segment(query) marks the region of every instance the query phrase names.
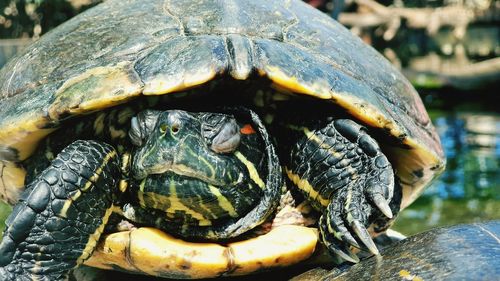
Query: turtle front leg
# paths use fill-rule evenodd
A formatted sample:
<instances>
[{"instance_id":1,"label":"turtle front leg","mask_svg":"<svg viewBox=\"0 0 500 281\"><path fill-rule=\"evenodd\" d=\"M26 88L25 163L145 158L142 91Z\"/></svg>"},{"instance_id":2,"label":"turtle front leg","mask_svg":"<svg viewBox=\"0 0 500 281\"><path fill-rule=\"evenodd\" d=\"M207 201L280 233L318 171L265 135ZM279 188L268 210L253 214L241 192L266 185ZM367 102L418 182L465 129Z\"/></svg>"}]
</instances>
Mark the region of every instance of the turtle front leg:
<instances>
[{"instance_id":1,"label":"turtle front leg","mask_svg":"<svg viewBox=\"0 0 500 281\"><path fill-rule=\"evenodd\" d=\"M349 250L349 245L359 248L363 246L376 255L379 252L366 228L383 216L390 220L399 209L395 206L389 204L393 198L395 182L394 173L390 163L380 149L376 141L368 135L365 128L350 120L340 119L332 122L322 128L314 130L304 127L296 128L300 134L299 140L294 146L291 153L291 160L288 165L287 170L288 177L312 202L316 208L323 211L319 224L322 240L330 251L351 262L357 262L358 258Z\"/></svg>"},{"instance_id":2,"label":"turtle front leg","mask_svg":"<svg viewBox=\"0 0 500 281\"><path fill-rule=\"evenodd\" d=\"M0 245L0 280L61 280L65 278L68 271L90 257L113 209L114 191L121 174L118 156L115 150L109 145L93 141L76 141L64 149L36 179L28 185L6 222L7 227Z\"/></svg>"}]
</instances>

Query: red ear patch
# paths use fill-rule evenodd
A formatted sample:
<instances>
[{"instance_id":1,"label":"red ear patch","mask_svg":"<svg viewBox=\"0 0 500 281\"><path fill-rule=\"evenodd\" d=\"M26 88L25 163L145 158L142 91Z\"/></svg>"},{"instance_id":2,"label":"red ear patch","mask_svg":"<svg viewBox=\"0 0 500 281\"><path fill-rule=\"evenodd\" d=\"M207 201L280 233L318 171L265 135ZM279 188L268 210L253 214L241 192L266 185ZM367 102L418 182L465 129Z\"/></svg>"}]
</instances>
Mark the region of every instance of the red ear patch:
<instances>
[{"instance_id":1,"label":"red ear patch","mask_svg":"<svg viewBox=\"0 0 500 281\"><path fill-rule=\"evenodd\" d=\"M241 133L247 135L256 133L252 126L249 124L245 124L240 130Z\"/></svg>"}]
</instances>

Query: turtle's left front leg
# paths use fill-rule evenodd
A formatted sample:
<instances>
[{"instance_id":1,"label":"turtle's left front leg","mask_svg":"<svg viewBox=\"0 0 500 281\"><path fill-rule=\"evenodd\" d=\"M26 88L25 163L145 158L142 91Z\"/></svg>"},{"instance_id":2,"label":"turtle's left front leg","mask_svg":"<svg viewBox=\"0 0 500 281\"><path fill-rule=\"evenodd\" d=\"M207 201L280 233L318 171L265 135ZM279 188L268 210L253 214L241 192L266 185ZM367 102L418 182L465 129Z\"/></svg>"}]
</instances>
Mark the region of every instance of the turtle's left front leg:
<instances>
[{"instance_id":1,"label":"turtle's left front leg","mask_svg":"<svg viewBox=\"0 0 500 281\"><path fill-rule=\"evenodd\" d=\"M340 119L329 123L326 127L310 129L306 127L294 128L299 137L297 143L292 147L291 158L287 166L287 174L290 179L308 198L316 208L323 211L319 224L322 240L330 251L351 262L357 262L358 258L349 251L349 246L366 248L374 254L378 254L377 248L372 240L367 228L375 222L378 226L385 221L392 219L394 214L400 209L390 201L399 202L398 198L393 200L393 195L400 196L400 192L394 192L395 182L395 176L391 165L377 143L367 132L365 128L350 120Z\"/></svg>"}]
</instances>

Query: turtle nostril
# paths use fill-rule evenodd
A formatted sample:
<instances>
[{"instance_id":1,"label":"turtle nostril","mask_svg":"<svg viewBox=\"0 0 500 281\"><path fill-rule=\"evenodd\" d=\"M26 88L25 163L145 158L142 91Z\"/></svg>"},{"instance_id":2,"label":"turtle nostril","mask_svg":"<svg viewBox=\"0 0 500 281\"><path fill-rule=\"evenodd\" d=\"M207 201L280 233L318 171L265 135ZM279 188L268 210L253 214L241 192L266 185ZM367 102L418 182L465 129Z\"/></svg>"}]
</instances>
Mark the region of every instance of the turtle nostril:
<instances>
[{"instance_id":1,"label":"turtle nostril","mask_svg":"<svg viewBox=\"0 0 500 281\"><path fill-rule=\"evenodd\" d=\"M161 124L160 127L160 133L164 134L166 131L168 127L166 124Z\"/></svg>"},{"instance_id":2,"label":"turtle nostril","mask_svg":"<svg viewBox=\"0 0 500 281\"><path fill-rule=\"evenodd\" d=\"M176 124L172 126L171 129L171 130L173 134L177 134L179 131L180 130L179 125Z\"/></svg>"}]
</instances>

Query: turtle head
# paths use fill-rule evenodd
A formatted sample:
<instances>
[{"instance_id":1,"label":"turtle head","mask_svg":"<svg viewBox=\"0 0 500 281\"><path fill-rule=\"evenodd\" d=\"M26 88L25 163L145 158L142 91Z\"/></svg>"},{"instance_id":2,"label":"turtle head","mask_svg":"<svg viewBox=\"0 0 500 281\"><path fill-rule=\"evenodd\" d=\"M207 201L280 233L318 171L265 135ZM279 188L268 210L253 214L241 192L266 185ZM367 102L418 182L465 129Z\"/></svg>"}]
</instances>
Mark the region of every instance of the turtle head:
<instances>
[{"instance_id":1,"label":"turtle head","mask_svg":"<svg viewBox=\"0 0 500 281\"><path fill-rule=\"evenodd\" d=\"M228 154L236 150L240 142L240 132L238 124L232 116L219 113L192 113L178 110L158 111L148 110L140 113L131 120L131 128L129 132L129 136L132 142L137 148L134 153L131 170L132 176L138 180L144 179L149 175L162 174L168 172L200 180L216 186L225 185L231 185L240 177L238 169L232 166L231 159Z\"/></svg>"}]
</instances>

